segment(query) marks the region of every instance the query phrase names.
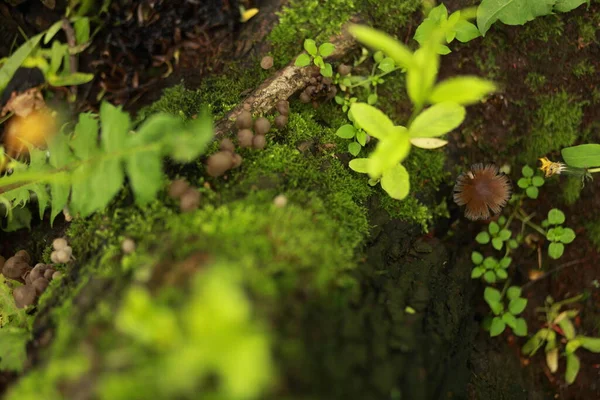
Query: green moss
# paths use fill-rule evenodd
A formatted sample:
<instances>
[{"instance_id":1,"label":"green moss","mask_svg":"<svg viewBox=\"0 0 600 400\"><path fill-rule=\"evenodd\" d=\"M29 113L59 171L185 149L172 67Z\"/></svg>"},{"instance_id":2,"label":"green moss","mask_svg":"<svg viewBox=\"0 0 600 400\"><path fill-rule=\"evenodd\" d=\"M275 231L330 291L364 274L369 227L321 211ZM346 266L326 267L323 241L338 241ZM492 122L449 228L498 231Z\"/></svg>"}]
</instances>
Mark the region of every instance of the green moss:
<instances>
[{"instance_id":1,"label":"green moss","mask_svg":"<svg viewBox=\"0 0 600 400\"><path fill-rule=\"evenodd\" d=\"M410 21L411 16L421 5L421 0L393 0L383 3L372 0L329 0L325 2L317 0L292 0L283 9L279 15L279 23L269 34L268 39L272 45L272 52L276 66L280 67L291 61L302 49L303 41L308 38L316 40L317 44L329 41L331 36L339 33L344 23L348 22L353 15L365 15L371 18L372 25L391 33L396 33Z\"/></svg>"},{"instance_id":2,"label":"green moss","mask_svg":"<svg viewBox=\"0 0 600 400\"><path fill-rule=\"evenodd\" d=\"M581 133L580 128L583 115L583 106L585 103L579 101L564 90L555 94L543 96L538 100L539 105L536 112L530 134L525 138L525 162L532 163L538 158L573 144Z\"/></svg>"},{"instance_id":3,"label":"green moss","mask_svg":"<svg viewBox=\"0 0 600 400\"><path fill-rule=\"evenodd\" d=\"M532 92L536 92L544 86L546 82L546 78L544 75L534 72L529 72L526 77L525 79L525 83L529 88Z\"/></svg>"},{"instance_id":4,"label":"green moss","mask_svg":"<svg viewBox=\"0 0 600 400\"><path fill-rule=\"evenodd\" d=\"M577 20L579 39L582 45L589 45L593 43L597 44L598 42L596 35L597 27L600 22L600 17L597 15L592 15L592 19L590 20L582 17L578 17Z\"/></svg>"},{"instance_id":5,"label":"green moss","mask_svg":"<svg viewBox=\"0 0 600 400\"><path fill-rule=\"evenodd\" d=\"M558 15L550 15L544 17L536 18L532 21L524 25L523 29L519 36L519 40L523 42L534 41L541 41L545 43L552 41L553 43L557 43L564 32L565 21Z\"/></svg>"},{"instance_id":6,"label":"green moss","mask_svg":"<svg viewBox=\"0 0 600 400\"><path fill-rule=\"evenodd\" d=\"M596 218L596 219L590 221L585 224L586 232L588 238L594 245L599 252L600 250L600 219Z\"/></svg>"},{"instance_id":7,"label":"green moss","mask_svg":"<svg viewBox=\"0 0 600 400\"><path fill-rule=\"evenodd\" d=\"M594 75L596 71L594 65L587 60L582 60L574 66L572 71L574 75L578 78L582 78L586 76Z\"/></svg>"},{"instance_id":8,"label":"green moss","mask_svg":"<svg viewBox=\"0 0 600 400\"><path fill-rule=\"evenodd\" d=\"M565 204L570 205L574 204L580 197L581 191L583 187L582 183L581 178L577 177L568 177L561 185L561 193Z\"/></svg>"}]
</instances>

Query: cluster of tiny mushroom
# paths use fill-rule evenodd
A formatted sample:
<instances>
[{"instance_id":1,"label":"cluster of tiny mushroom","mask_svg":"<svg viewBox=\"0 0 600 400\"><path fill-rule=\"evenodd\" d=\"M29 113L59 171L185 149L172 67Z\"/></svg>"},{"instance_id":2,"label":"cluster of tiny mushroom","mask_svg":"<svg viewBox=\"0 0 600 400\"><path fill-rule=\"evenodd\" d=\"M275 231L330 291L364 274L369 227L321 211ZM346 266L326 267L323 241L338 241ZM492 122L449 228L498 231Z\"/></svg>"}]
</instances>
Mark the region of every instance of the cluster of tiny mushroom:
<instances>
[{"instance_id":1,"label":"cluster of tiny mushroom","mask_svg":"<svg viewBox=\"0 0 600 400\"><path fill-rule=\"evenodd\" d=\"M172 182L169 187L168 192L169 196L172 198L180 201L180 210L183 212L193 211L199 207L201 195L199 191L189 185L188 181L181 179L177 179Z\"/></svg>"},{"instance_id":2,"label":"cluster of tiny mushroom","mask_svg":"<svg viewBox=\"0 0 600 400\"><path fill-rule=\"evenodd\" d=\"M38 263L31 269L31 256L24 250L20 250L13 256L6 260L0 256L0 266L3 275L7 278L24 284L13 289L13 296L15 303L18 308L23 308L35 303L48 286L50 281L61 277L62 273L54 269L52 264ZM53 263L66 263L71 259L72 251L64 238L54 239L53 246L54 248L51 257Z\"/></svg>"}]
</instances>

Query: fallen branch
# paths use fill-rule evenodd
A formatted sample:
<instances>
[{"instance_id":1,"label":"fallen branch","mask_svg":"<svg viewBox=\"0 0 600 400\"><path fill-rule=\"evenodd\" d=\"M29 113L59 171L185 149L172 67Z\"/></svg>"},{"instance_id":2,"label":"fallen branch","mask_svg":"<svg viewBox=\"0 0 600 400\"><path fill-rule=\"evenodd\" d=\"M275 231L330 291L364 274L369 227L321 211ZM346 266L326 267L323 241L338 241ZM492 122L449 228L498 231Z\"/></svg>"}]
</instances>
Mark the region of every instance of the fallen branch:
<instances>
[{"instance_id":1,"label":"fallen branch","mask_svg":"<svg viewBox=\"0 0 600 400\"><path fill-rule=\"evenodd\" d=\"M271 111L275 106L278 100L287 99L308 85L311 78L316 76L319 72L317 68L307 67L298 67L294 65L296 57L288 65L274 74L273 76L266 80L256 89L241 103L232 110L216 124L215 133L217 137L228 134L233 128L236 118L243 110L247 110L256 115L262 115ZM329 61L337 60L342 58L358 44L344 29L342 34L334 38L331 43L335 45L335 51L326 59Z\"/></svg>"}]
</instances>

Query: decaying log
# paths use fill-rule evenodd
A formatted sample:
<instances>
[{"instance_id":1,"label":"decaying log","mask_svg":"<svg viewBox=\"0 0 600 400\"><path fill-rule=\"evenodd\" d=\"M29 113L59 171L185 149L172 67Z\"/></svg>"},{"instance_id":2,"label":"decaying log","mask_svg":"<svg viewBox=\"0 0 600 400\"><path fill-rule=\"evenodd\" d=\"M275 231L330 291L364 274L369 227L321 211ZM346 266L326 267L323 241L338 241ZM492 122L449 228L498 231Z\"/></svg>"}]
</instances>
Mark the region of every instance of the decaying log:
<instances>
[{"instance_id":1,"label":"decaying log","mask_svg":"<svg viewBox=\"0 0 600 400\"><path fill-rule=\"evenodd\" d=\"M287 99L295 93L308 85L310 78L318 75L319 71L314 67L298 67L294 65L295 57L287 66L277 72L271 77L266 80L256 89L242 102L216 123L215 134L217 137L228 134L232 130L236 118L244 109L248 110L254 115L262 115L271 111L275 106L278 100ZM327 61L334 61L342 58L358 44L344 29L342 34L333 38L330 42L335 45L335 50L327 59Z\"/></svg>"}]
</instances>

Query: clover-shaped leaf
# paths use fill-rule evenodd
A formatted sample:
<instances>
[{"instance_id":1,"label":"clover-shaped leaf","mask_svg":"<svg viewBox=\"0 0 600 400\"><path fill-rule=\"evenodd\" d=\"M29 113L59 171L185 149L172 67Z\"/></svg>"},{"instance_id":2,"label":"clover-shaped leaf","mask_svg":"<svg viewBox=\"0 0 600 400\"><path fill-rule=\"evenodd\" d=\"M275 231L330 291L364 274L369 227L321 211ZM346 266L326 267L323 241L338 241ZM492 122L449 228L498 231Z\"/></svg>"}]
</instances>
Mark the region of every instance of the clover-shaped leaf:
<instances>
[{"instance_id":1,"label":"clover-shaped leaf","mask_svg":"<svg viewBox=\"0 0 600 400\"><path fill-rule=\"evenodd\" d=\"M549 245L548 252L549 256L554 259L558 259L559 258L563 255L564 251L564 245L558 242L554 242Z\"/></svg>"},{"instance_id":2,"label":"clover-shaped leaf","mask_svg":"<svg viewBox=\"0 0 600 400\"><path fill-rule=\"evenodd\" d=\"M508 288L506 293L509 300L512 300L520 297L522 291L520 287L516 286L512 286Z\"/></svg>"},{"instance_id":3,"label":"clover-shaped leaf","mask_svg":"<svg viewBox=\"0 0 600 400\"><path fill-rule=\"evenodd\" d=\"M575 239L576 235L572 228L564 228L559 238L559 240L563 243L568 244L572 242Z\"/></svg>"},{"instance_id":4,"label":"clover-shaped leaf","mask_svg":"<svg viewBox=\"0 0 600 400\"><path fill-rule=\"evenodd\" d=\"M483 231L478 234L475 239L479 244L486 244L490 242L490 236L487 232Z\"/></svg>"},{"instance_id":5,"label":"clover-shaped leaf","mask_svg":"<svg viewBox=\"0 0 600 400\"><path fill-rule=\"evenodd\" d=\"M502 314L502 319L507 325L513 329L516 327L517 321L516 317L512 314L509 312Z\"/></svg>"},{"instance_id":6,"label":"clover-shaped leaf","mask_svg":"<svg viewBox=\"0 0 600 400\"><path fill-rule=\"evenodd\" d=\"M526 192L525 190L527 196L532 199L537 199L539 194L539 190L537 187L533 186L530 186L526 188Z\"/></svg>"},{"instance_id":7,"label":"clover-shaped leaf","mask_svg":"<svg viewBox=\"0 0 600 400\"><path fill-rule=\"evenodd\" d=\"M483 261L483 256L481 253L474 251L473 251L471 255L471 259L474 264L477 265L481 264Z\"/></svg>"},{"instance_id":8,"label":"clover-shaped leaf","mask_svg":"<svg viewBox=\"0 0 600 400\"><path fill-rule=\"evenodd\" d=\"M554 208L549 211L548 216L548 220L549 224L557 225L561 224L565 222L565 215L561 210Z\"/></svg>"},{"instance_id":9,"label":"clover-shaped leaf","mask_svg":"<svg viewBox=\"0 0 600 400\"><path fill-rule=\"evenodd\" d=\"M539 187L543 186L545 182L543 177L539 176L534 176L531 181L534 186Z\"/></svg>"},{"instance_id":10,"label":"clover-shaped leaf","mask_svg":"<svg viewBox=\"0 0 600 400\"><path fill-rule=\"evenodd\" d=\"M316 47L316 42L312 39L306 39L304 42L304 48L308 53L314 57L315 56L317 56L318 52L317 45Z\"/></svg>"},{"instance_id":11,"label":"clover-shaped leaf","mask_svg":"<svg viewBox=\"0 0 600 400\"><path fill-rule=\"evenodd\" d=\"M495 235L499 232L500 228L498 224L494 221L490 223L488 227L488 230L491 235Z\"/></svg>"},{"instance_id":12,"label":"clover-shaped leaf","mask_svg":"<svg viewBox=\"0 0 600 400\"><path fill-rule=\"evenodd\" d=\"M471 278L473 279L477 279L481 277L486 271L483 267L478 266L474 268L473 269L471 273Z\"/></svg>"},{"instance_id":13,"label":"clover-shaped leaf","mask_svg":"<svg viewBox=\"0 0 600 400\"><path fill-rule=\"evenodd\" d=\"M499 317L494 317L491 324L490 331L490 336L492 337L500 335L505 329L506 325L506 323Z\"/></svg>"},{"instance_id":14,"label":"clover-shaped leaf","mask_svg":"<svg viewBox=\"0 0 600 400\"><path fill-rule=\"evenodd\" d=\"M505 269L509 267L512 261L512 258L510 257L503 257L499 262L499 266L503 269Z\"/></svg>"},{"instance_id":15,"label":"clover-shaped leaf","mask_svg":"<svg viewBox=\"0 0 600 400\"><path fill-rule=\"evenodd\" d=\"M498 269L494 271L496 276L498 279L499 280L504 280L508 278L508 274L506 270L504 269Z\"/></svg>"},{"instance_id":16,"label":"clover-shaped leaf","mask_svg":"<svg viewBox=\"0 0 600 400\"><path fill-rule=\"evenodd\" d=\"M533 177L534 173L534 170L530 167L527 165L525 165L522 169L522 174L524 177L529 178Z\"/></svg>"},{"instance_id":17,"label":"clover-shaped leaf","mask_svg":"<svg viewBox=\"0 0 600 400\"><path fill-rule=\"evenodd\" d=\"M495 283L497 279L495 272L491 270L490 270L484 273L484 280L489 283Z\"/></svg>"}]
</instances>

